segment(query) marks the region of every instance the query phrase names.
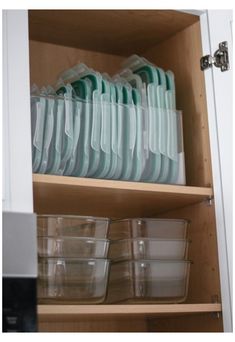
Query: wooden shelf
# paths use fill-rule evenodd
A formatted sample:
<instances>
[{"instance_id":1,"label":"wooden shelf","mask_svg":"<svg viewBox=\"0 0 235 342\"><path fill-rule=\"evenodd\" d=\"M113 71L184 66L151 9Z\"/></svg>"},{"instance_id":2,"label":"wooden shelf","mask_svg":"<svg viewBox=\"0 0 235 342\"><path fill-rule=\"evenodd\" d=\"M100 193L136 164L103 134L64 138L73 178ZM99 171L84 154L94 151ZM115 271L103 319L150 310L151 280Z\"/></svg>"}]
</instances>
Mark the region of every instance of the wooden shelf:
<instances>
[{"instance_id":1,"label":"wooden shelf","mask_svg":"<svg viewBox=\"0 0 235 342\"><path fill-rule=\"evenodd\" d=\"M54 317L58 318L61 316L65 317L68 316L81 316L83 317L87 315L122 315L135 315L154 316L182 314L194 314L199 313L218 312L222 312L221 303L204 303L202 304L154 304L128 305L130 304L122 305L38 305L38 314L40 320L46 319Z\"/></svg>"},{"instance_id":2,"label":"wooden shelf","mask_svg":"<svg viewBox=\"0 0 235 342\"><path fill-rule=\"evenodd\" d=\"M194 187L173 185L156 184L133 182L105 180L48 175L33 174L34 208L35 212L39 214L75 214L114 217L153 217L163 212L201 202L214 195L211 188Z\"/></svg>"}]
</instances>

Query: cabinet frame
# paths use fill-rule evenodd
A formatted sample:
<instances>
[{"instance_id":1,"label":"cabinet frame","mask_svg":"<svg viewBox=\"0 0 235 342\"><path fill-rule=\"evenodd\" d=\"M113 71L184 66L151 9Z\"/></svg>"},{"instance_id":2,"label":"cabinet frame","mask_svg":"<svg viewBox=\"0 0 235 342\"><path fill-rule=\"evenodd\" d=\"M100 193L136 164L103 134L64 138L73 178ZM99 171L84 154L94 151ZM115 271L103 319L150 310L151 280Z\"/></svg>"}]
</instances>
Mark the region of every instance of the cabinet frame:
<instances>
[{"instance_id":1,"label":"cabinet frame","mask_svg":"<svg viewBox=\"0 0 235 342\"><path fill-rule=\"evenodd\" d=\"M207 98L208 118L210 143L211 151L213 184L214 194L215 208L217 235L220 272L221 290L223 313L224 332L233 332L232 315L232 285L231 287L232 280L229 271L229 262L228 247L226 239L226 232L224 202L224 196L226 196L225 190L222 185L221 163L219 151L218 128L217 117L224 114L223 113L217 112L214 88L213 70L211 68L204 73ZM203 54L211 53L210 37L211 31L215 30L217 29L209 24L209 16L214 14L209 10L200 15L200 21L202 36L202 42ZM228 227L229 231L232 227Z\"/></svg>"},{"instance_id":2,"label":"cabinet frame","mask_svg":"<svg viewBox=\"0 0 235 342\"><path fill-rule=\"evenodd\" d=\"M29 89L29 70L28 47L28 12L24 10L16 11L4 11L4 23L5 27L4 44L4 49L8 50L4 58L4 80L8 85L7 90L4 96L5 103L4 108L4 129L7 133L4 139L5 146L9 146L5 154L5 162L7 167L4 177L4 184L6 184L4 196L3 209L13 211L32 212L33 201L31 156L30 149L31 143L30 134L30 120ZM219 260L223 317L224 331L227 332L232 331L232 320L231 297L229 285L228 254L226 238L224 206L222 185L220 181L221 177L220 161L218 149L218 135L216 121L216 111L214 99L213 84L213 76L210 69L205 75L207 98L208 114L213 176L214 182L214 196L216 213ZM206 10L200 15L200 19L203 48L203 53L210 51L208 23L208 14ZM20 145L19 142L16 128L16 122L19 122L19 113L18 108L20 108L20 113L23 117L22 124L24 128L24 133ZM13 52L20 37L23 41L26 49L19 48L16 55ZM12 70L16 70L14 66L21 70L20 74L11 74ZM23 156L24 166L22 166L22 158L19 163L18 155ZM18 200L24 198L24 206ZM12 105L17 103L20 104L16 107ZM21 88L21 92L14 91ZM17 32L17 34L11 34L11 32Z\"/></svg>"}]
</instances>

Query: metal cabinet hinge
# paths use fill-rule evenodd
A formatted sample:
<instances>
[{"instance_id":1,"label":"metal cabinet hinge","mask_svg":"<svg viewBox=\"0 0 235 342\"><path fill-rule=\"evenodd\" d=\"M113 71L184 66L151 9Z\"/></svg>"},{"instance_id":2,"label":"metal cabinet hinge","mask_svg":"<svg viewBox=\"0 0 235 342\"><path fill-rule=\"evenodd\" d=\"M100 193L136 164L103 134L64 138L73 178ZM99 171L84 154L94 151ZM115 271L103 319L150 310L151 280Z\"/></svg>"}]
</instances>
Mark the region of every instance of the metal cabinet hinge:
<instances>
[{"instance_id":1,"label":"metal cabinet hinge","mask_svg":"<svg viewBox=\"0 0 235 342\"><path fill-rule=\"evenodd\" d=\"M200 60L200 66L202 71L212 67L212 65L216 65L214 66L220 68L222 72L229 70L229 60L228 49L228 45L227 41L226 41L219 43L219 48L214 54L214 56L209 55L203 56Z\"/></svg>"}]
</instances>

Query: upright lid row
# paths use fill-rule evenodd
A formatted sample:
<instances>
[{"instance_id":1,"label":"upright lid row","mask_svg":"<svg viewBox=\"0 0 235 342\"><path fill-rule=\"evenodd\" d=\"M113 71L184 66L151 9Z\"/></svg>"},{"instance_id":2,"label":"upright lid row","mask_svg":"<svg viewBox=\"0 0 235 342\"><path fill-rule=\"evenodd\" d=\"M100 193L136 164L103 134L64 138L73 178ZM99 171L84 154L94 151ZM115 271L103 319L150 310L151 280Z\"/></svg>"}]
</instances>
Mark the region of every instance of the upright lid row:
<instances>
[{"instance_id":1,"label":"upright lid row","mask_svg":"<svg viewBox=\"0 0 235 342\"><path fill-rule=\"evenodd\" d=\"M79 64L61 74L55 87L49 86L39 89L33 85L31 97L32 148L33 171L37 173L96 178L175 184L185 184L185 173L183 143L182 114L176 108L174 74L170 71L165 72L160 68L141 57L133 55L124 62L122 70L116 75L111 78L108 74L102 74L90 68L83 64Z\"/></svg>"}]
</instances>

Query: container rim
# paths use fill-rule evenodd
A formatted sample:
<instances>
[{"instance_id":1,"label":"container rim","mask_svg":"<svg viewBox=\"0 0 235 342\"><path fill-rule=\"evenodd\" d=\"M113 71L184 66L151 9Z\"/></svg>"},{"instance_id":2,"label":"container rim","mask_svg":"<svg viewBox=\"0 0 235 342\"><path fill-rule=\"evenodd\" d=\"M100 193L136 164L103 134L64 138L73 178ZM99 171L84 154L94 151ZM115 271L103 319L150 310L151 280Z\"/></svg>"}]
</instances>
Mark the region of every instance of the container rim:
<instances>
[{"instance_id":1,"label":"container rim","mask_svg":"<svg viewBox=\"0 0 235 342\"><path fill-rule=\"evenodd\" d=\"M41 214L37 215L37 218L60 218L64 219L63 218L82 219L94 220L99 221L104 221L109 222L110 220L110 218L104 217L87 216L77 215L68 215L64 214L60 215L52 214Z\"/></svg>"},{"instance_id":2,"label":"container rim","mask_svg":"<svg viewBox=\"0 0 235 342\"><path fill-rule=\"evenodd\" d=\"M111 260L112 265L113 264L122 263L147 263L145 262L152 263L157 263L174 264L178 263L191 265L193 262L192 260L174 259L123 259L121 260Z\"/></svg>"},{"instance_id":3,"label":"container rim","mask_svg":"<svg viewBox=\"0 0 235 342\"><path fill-rule=\"evenodd\" d=\"M47 263L49 261L70 261L87 262L94 262L98 261L101 262L110 263L111 261L111 259L105 258L90 258L72 257L61 257L57 256L53 257L51 256L49 257L38 257L38 260L42 262L46 262Z\"/></svg>"},{"instance_id":4,"label":"container rim","mask_svg":"<svg viewBox=\"0 0 235 342\"><path fill-rule=\"evenodd\" d=\"M43 239L47 240L51 239L56 240L79 240L83 241L102 242L110 242L110 239L103 238L87 237L69 236L65 235L67 236L59 235L60 236L52 235L38 235L37 238L39 239Z\"/></svg>"},{"instance_id":5,"label":"container rim","mask_svg":"<svg viewBox=\"0 0 235 342\"><path fill-rule=\"evenodd\" d=\"M175 242L175 241L179 242L183 242L190 243L191 241L191 239L187 238L183 239L171 238L154 238L140 237L136 237L134 238L123 238L114 240L110 239L111 244L112 243L115 243L125 241L129 241L133 242L138 241L151 241L168 242Z\"/></svg>"},{"instance_id":6,"label":"container rim","mask_svg":"<svg viewBox=\"0 0 235 342\"><path fill-rule=\"evenodd\" d=\"M165 218L151 218L145 217L139 218L141 217L137 217L135 218L131 218L115 219L110 219L110 221L111 225L113 223L125 221L132 221L136 220L141 221L147 220L145 221L171 221L180 222L184 222L189 224L192 221L188 219L175 219L169 218L171 219Z\"/></svg>"}]
</instances>

